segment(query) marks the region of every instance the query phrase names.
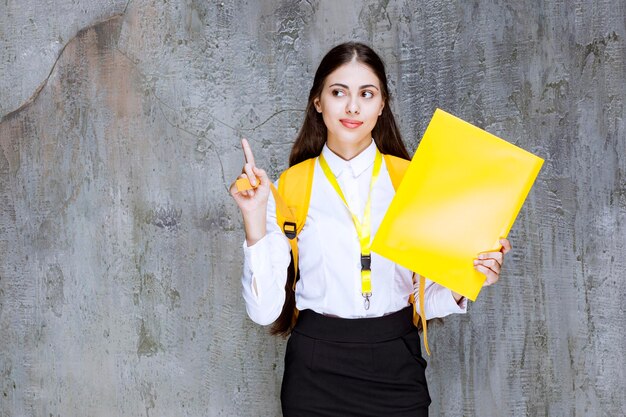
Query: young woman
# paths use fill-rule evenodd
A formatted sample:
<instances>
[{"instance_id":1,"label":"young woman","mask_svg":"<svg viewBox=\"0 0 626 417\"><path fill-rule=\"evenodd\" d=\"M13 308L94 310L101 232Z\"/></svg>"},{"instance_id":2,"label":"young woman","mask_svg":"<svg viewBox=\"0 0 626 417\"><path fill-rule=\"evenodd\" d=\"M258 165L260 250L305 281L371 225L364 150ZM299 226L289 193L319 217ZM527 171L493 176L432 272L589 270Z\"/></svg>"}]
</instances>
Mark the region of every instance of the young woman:
<instances>
[{"instance_id":1,"label":"young woman","mask_svg":"<svg viewBox=\"0 0 626 417\"><path fill-rule=\"evenodd\" d=\"M427 416L430 402L425 375L426 363L422 356L418 332L413 323L409 296L418 292L412 272L372 252L371 257L371 297L362 295L362 235L368 232L373 237L394 195L394 189L381 153L409 159L389 105L390 98L383 61L367 45L351 42L334 47L323 59L315 75L308 102L304 122L291 151L290 166L310 158L316 158L309 208L305 225L298 237L299 275L293 296L292 288L293 272L288 278L288 268L292 260L288 240L276 223L275 201L270 193L270 181L265 171L257 167L248 141L241 140L246 160L241 176L250 180L255 189L239 192L233 182L231 193L242 213L246 237L244 248L243 295L250 318L261 325L274 324L273 333L291 334L287 347L281 397L283 413L286 417L326 416ZM467 302L462 296L428 280L425 292L425 314L427 319L465 312ZM486 275L486 286L498 281L504 255L511 247L507 239L501 239L502 251L482 253L474 262L476 269ZM291 328L294 303L300 312L295 327Z\"/></svg>"}]
</instances>

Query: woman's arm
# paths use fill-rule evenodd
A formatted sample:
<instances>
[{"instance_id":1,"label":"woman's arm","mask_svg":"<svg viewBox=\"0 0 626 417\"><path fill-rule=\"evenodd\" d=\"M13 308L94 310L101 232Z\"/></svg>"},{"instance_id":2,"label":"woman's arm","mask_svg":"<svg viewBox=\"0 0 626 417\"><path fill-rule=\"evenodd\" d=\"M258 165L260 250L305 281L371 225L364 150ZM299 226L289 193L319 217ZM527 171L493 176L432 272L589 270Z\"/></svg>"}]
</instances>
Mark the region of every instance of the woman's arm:
<instances>
[{"instance_id":1,"label":"woman's arm","mask_svg":"<svg viewBox=\"0 0 626 417\"><path fill-rule=\"evenodd\" d=\"M426 279L424 294L425 307L424 311L427 320L443 317L452 314L462 314L467 312L467 299L453 292L449 289L433 281ZM414 275L414 288L415 308L420 312L419 297L419 275ZM458 300L455 294L459 296Z\"/></svg>"},{"instance_id":2,"label":"woman's arm","mask_svg":"<svg viewBox=\"0 0 626 417\"><path fill-rule=\"evenodd\" d=\"M467 306L467 299L461 295L427 279L424 293L425 301L425 314L427 319L439 317L443 317L450 314L459 313L465 313ZM476 270L486 275L484 286L494 285L499 279L500 274L504 259L504 255L512 249L510 242L504 238L499 241L503 248L497 252L485 252L478 255L474 262L474 266ZM414 289L414 295L416 300L416 307L419 308L418 282L415 282Z\"/></svg>"},{"instance_id":3,"label":"woman's arm","mask_svg":"<svg viewBox=\"0 0 626 417\"><path fill-rule=\"evenodd\" d=\"M287 276L287 268L290 262L290 247L286 238L276 224L275 209L275 203L270 194L270 181L265 171L256 167L251 149L247 141L243 138L242 145L246 161L240 178L249 178L250 182L255 188L245 191L239 191L234 182L231 186L230 191L242 213L246 238L244 244L244 264L242 280L243 288L242 292L248 314L251 319L261 325L271 324L279 315L282 310L285 298L285 292L284 288Z\"/></svg>"},{"instance_id":4,"label":"woman's arm","mask_svg":"<svg viewBox=\"0 0 626 417\"><path fill-rule=\"evenodd\" d=\"M243 243L244 261L242 280L242 294L246 304L246 309L249 316L256 324L267 325L273 323L281 313L285 299L285 285L287 278L287 269L291 260L290 253L290 247L286 237L276 223L275 210L275 204L272 196L270 196L267 213L267 229L266 234L252 245L248 245L247 240Z\"/></svg>"}]
</instances>

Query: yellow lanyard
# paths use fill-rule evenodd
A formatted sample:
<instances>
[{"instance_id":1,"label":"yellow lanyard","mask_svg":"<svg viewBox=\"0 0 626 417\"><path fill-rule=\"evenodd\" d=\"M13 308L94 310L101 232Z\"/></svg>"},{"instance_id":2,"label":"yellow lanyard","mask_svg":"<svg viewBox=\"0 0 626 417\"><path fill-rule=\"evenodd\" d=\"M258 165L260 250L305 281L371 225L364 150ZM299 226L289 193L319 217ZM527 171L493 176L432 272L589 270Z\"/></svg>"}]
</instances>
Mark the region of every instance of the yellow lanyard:
<instances>
[{"instance_id":1,"label":"yellow lanyard","mask_svg":"<svg viewBox=\"0 0 626 417\"><path fill-rule=\"evenodd\" d=\"M322 154L319 155L319 163L326 177L344 203L350 213L358 235L361 249L361 284L362 294L365 299L364 304L365 309L368 310L370 305L370 297L372 296L371 281L371 253L370 249L371 225L370 218L372 189L378 177L382 163L382 156L377 149L376 153L368 197L365 207L362 224L358 217L352 210L347 202L335 177Z\"/></svg>"}]
</instances>

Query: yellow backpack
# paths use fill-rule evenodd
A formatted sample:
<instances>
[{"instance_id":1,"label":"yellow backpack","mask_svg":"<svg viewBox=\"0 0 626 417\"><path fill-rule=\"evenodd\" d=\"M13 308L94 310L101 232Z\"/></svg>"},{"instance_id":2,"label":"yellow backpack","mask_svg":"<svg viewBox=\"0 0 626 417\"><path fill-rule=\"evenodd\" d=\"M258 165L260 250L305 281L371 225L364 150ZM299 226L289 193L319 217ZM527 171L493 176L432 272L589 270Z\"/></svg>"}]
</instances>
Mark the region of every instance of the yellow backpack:
<instances>
[{"instance_id":1,"label":"yellow backpack","mask_svg":"<svg viewBox=\"0 0 626 417\"><path fill-rule=\"evenodd\" d=\"M297 237L303 228L307 218L316 158L310 158L289 168L282 173L279 180L278 191L272 184L271 189L276 202L276 210L277 224L288 238L292 252L294 267L294 277L298 272L298 250ZM384 159L393 187L397 190L408 167L410 161L391 155L384 154ZM427 339L427 330L424 309L424 296L425 278L420 275L419 290L420 310L419 315L416 310L413 294L409 300L413 307L413 322L416 327L421 320L424 337L424 343L427 353L430 355ZM293 320L297 319L298 312L295 308ZM295 292L296 279L294 279L293 288Z\"/></svg>"}]
</instances>

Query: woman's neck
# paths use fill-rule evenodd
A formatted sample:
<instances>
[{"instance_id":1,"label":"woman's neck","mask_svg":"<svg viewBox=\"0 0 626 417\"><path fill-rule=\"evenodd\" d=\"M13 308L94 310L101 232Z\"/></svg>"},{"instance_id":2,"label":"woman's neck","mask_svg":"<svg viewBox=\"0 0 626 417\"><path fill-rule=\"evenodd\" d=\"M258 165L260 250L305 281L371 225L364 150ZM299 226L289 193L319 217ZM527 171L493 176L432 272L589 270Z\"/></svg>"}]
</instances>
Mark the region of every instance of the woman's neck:
<instances>
[{"instance_id":1,"label":"woman's neck","mask_svg":"<svg viewBox=\"0 0 626 417\"><path fill-rule=\"evenodd\" d=\"M359 143L355 144L345 144L339 143L332 141L327 140L326 144L329 149L335 154L344 160L348 161L354 158L370 146L372 139Z\"/></svg>"}]
</instances>

